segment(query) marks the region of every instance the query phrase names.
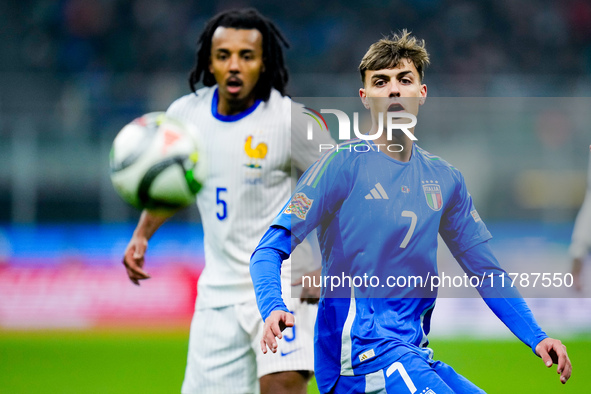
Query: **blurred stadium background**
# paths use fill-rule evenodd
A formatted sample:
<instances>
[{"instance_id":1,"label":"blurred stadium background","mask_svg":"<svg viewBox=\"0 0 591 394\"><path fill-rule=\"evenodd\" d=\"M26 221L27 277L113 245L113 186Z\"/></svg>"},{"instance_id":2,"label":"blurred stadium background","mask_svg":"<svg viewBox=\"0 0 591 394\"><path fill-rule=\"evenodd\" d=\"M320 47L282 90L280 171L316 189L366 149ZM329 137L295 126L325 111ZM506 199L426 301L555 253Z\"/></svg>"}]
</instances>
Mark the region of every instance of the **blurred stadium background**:
<instances>
[{"instance_id":1,"label":"blurred stadium background","mask_svg":"<svg viewBox=\"0 0 591 394\"><path fill-rule=\"evenodd\" d=\"M302 2L278 5L271 1L215 1L28 0L0 2L0 202L5 209L0 210L0 393L178 393L183 375L189 324L196 294L195 284L203 264L201 227L197 208L187 209L160 230L150 244L148 267L154 278L137 288L128 282L119 261L139 215L116 197L108 177L108 154L111 142L122 126L143 113L166 109L173 99L188 92L186 78L193 63L195 44L204 22L215 13L232 7L254 6L278 23L293 47L285 53L291 73L290 94L295 97L355 96L360 84L356 66L370 43L391 32L405 27L426 40L432 64L427 73L431 109L436 115L417 129L420 145L450 161L464 173L480 213L495 236L493 245L501 262L517 265L522 272L568 272L571 266L567 251L575 215L583 200L591 139L591 3L585 0L547 1L471 1L449 0L375 1L365 5L352 1ZM533 298L528 300L544 329L567 343L575 367L574 378L564 387L559 387L558 378L511 336L479 299L441 299L434 317L432 341L436 354L492 393L587 393L591 381L584 369L591 367L586 353L591 350L591 301L588 294L563 293L557 298ZM445 105L461 109L467 115L458 123L444 116ZM450 257L442 250L441 265L448 268ZM591 285L587 266L587 292Z\"/></svg>"}]
</instances>

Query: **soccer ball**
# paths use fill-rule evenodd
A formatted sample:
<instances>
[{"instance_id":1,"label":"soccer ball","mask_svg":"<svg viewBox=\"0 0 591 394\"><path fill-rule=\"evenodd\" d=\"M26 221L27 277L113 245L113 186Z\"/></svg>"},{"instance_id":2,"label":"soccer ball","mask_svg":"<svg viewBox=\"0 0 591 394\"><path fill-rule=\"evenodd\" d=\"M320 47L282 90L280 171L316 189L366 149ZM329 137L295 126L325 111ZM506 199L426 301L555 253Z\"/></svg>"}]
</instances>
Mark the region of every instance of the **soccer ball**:
<instances>
[{"instance_id":1,"label":"soccer ball","mask_svg":"<svg viewBox=\"0 0 591 394\"><path fill-rule=\"evenodd\" d=\"M192 204L204 180L203 156L199 149L198 134L196 129L187 124L168 116L163 112L152 112L134 120L122 129L115 138L110 154L111 181L118 194L128 203L140 209L147 209L153 211L174 211Z\"/></svg>"}]
</instances>

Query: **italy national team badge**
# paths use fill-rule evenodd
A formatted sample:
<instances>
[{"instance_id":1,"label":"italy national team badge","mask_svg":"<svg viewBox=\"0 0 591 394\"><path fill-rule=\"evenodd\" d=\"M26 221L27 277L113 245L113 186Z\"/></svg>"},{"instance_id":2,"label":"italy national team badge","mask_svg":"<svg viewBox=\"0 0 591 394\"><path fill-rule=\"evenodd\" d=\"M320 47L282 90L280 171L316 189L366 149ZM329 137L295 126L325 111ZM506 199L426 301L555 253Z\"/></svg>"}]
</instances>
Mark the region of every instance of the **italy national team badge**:
<instances>
[{"instance_id":1,"label":"italy national team badge","mask_svg":"<svg viewBox=\"0 0 591 394\"><path fill-rule=\"evenodd\" d=\"M442 207L442 196L441 189L440 185L432 181L422 181L424 182L423 186L423 190L428 204L431 209L435 211L439 211Z\"/></svg>"},{"instance_id":2,"label":"italy national team badge","mask_svg":"<svg viewBox=\"0 0 591 394\"><path fill-rule=\"evenodd\" d=\"M285 208L284 213L287 214L295 214L300 220L305 220L308 212L312 205L313 200L308 198L304 193L296 193L291 200L290 204Z\"/></svg>"}]
</instances>

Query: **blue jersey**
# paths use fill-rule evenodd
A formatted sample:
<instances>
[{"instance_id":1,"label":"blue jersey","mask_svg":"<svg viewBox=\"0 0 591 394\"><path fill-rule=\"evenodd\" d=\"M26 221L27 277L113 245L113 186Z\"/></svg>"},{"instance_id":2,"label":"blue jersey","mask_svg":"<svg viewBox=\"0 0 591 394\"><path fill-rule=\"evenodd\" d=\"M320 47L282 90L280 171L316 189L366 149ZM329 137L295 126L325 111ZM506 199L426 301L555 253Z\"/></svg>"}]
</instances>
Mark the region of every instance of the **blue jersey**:
<instances>
[{"instance_id":1,"label":"blue jersey","mask_svg":"<svg viewBox=\"0 0 591 394\"><path fill-rule=\"evenodd\" d=\"M441 235L454 255L458 255L475 245L492 238L475 209L460 172L445 161L414 145L409 162L400 162L378 151L376 146L368 141L352 140L328 153L301 177L292 200L273 223L291 230L295 243L300 243L312 229L318 227L320 245L323 252L323 274L331 276L349 268L352 276L368 275L386 278L390 274L414 276L436 275L437 233ZM380 287L365 289L360 296L396 296L408 297L414 295L399 288L393 290L394 295Z\"/></svg>"},{"instance_id":2,"label":"blue jersey","mask_svg":"<svg viewBox=\"0 0 591 394\"><path fill-rule=\"evenodd\" d=\"M377 278L372 285L355 286L323 287L316 325L315 371L321 392L328 392L339 375L351 376L371 373L387 366L406 353L413 352L430 358L427 339L436 293L427 293L421 285L396 287L384 285L388 277L415 278L419 281L438 274L436 258L438 232L456 258L477 245L485 242L492 237L475 209L461 173L445 161L414 145L410 160L406 163L394 160L382 152L371 141L351 140L330 151L301 177L292 199L273 222L274 226L290 230L293 247L304 239L309 232L317 227L323 262L322 279L347 276L354 278ZM463 268L471 274L480 271L465 261ZM259 305L264 307L261 294L257 288ZM536 333L541 338L543 333L539 329Z\"/></svg>"}]
</instances>

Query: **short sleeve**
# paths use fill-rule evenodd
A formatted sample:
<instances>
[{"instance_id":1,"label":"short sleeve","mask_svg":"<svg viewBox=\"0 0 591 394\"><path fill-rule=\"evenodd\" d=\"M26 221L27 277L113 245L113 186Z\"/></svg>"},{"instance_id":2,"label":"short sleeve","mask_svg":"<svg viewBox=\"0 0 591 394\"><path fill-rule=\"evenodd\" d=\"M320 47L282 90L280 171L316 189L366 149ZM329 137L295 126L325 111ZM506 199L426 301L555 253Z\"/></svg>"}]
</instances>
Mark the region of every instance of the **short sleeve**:
<instances>
[{"instance_id":1,"label":"short sleeve","mask_svg":"<svg viewBox=\"0 0 591 394\"><path fill-rule=\"evenodd\" d=\"M489 240L492 236L481 219L473 203L472 198L468 191L463 177L460 172L455 169L450 169L455 183L455 188L453 196L443 214L439 230L440 234L454 256L457 256L474 246L482 242Z\"/></svg>"},{"instance_id":2,"label":"short sleeve","mask_svg":"<svg viewBox=\"0 0 591 394\"><path fill-rule=\"evenodd\" d=\"M172 102L166 111L166 115L175 118L180 119L184 119L188 118L189 110L189 102L191 98L187 95L180 98Z\"/></svg>"},{"instance_id":3,"label":"short sleeve","mask_svg":"<svg viewBox=\"0 0 591 394\"><path fill-rule=\"evenodd\" d=\"M300 171L304 171L320 158L321 154L336 145L325 124L321 121L317 121L311 116L306 113L310 112L302 104L296 103L290 100L291 124L291 151L293 163Z\"/></svg>"}]
</instances>

